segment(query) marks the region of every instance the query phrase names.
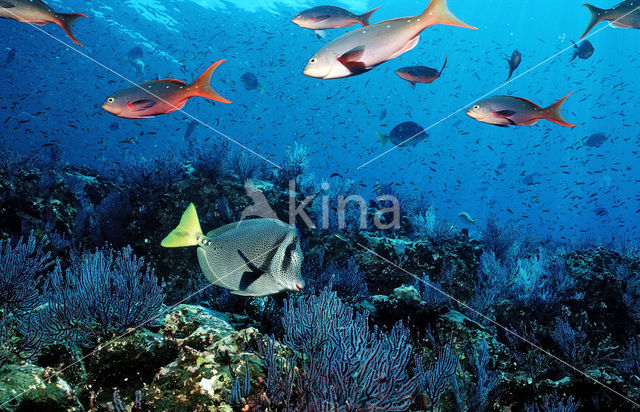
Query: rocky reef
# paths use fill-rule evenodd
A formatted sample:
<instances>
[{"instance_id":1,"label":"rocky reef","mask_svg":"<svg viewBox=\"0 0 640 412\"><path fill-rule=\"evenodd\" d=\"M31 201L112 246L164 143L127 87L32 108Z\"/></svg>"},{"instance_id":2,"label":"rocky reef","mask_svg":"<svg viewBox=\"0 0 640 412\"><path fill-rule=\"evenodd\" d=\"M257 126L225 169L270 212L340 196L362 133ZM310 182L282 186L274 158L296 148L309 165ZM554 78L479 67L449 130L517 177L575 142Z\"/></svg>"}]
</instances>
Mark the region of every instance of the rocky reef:
<instances>
[{"instance_id":1,"label":"rocky reef","mask_svg":"<svg viewBox=\"0 0 640 412\"><path fill-rule=\"evenodd\" d=\"M239 164L222 174L222 166L165 163L165 171L140 165L116 174L57 164L49 167L22 159L0 169L0 294L0 410L5 411L120 411L381 410L502 411L632 410L640 401L640 261L636 249L597 245L573 249L568 245L532 241L509 224L494 217L474 236L437 217L428 205L415 205L401 214L401 227L394 231L357 228L357 211L347 212L347 229L314 230L300 224L305 260L303 271L307 287L302 293L258 298L238 297L208 283L199 271L194 250L162 250L159 242L174 226L188 201L197 204L203 228L213 228L237 220L240 212L252 204L244 184L249 176L281 218L287 217L290 196L286 184L292 180L312 194L314 189L303 182L304 172L292 166L276 174ZM366 214L373 220L382 204L370 201ZM292 196L298 204L306 197L303 191ZM82 276L86 271L104 283ZM130 275L121 270L123 265L133 268Z\"/></svg>"}]
</instances>

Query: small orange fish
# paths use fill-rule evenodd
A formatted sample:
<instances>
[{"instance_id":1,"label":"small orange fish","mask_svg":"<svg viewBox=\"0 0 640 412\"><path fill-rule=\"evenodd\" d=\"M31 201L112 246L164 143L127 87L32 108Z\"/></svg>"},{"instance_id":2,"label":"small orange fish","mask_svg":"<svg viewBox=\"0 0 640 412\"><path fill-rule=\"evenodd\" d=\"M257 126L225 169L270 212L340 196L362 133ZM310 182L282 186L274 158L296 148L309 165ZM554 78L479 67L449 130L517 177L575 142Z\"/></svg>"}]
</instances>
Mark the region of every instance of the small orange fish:
<instances>
[{"instance_id":1,"label":"small orange fish","mask_svg":"<svg viewBox=\"0 0 640 412\"><path fill-rule=\"evenodd\" d=\"M563 117L561 113L562 105L565 101L572 93L566 96L547 108L543 108L536 104L523 98L508 96L494 96L483 100L477 103L467 111L467 115L481 122L490 124L502 127L530 125L536 124L539 120L544 119L548 120L566 127L573 127L577 126L567 122Z\"/></svg>"},{"instance_id":2,"label":"small orange fish","mask_svg":"<svg viewBox=\"0 0 640 412\"><path fill-rule=\"evenodd\" d=\"M41 26L50 23L54 23L60 26L66 33L73 42L81 46L83 45L75 38L70 26L79 18L86 18L86 15L78 13L65 14L61 13L57 13L49 6L40 0L0 0L0 17L7 18L26 23Z\"/></svg>"},{"instance_id":3,"label":"small orange fish","mask_svg":"<svg viewBox=\"0 0 640 412\"><path fill-rule=\"evenodd\" d=\"M149 81L124 89L107 98L101 107L106 111L119 117L135 119L144 118L149 118L181 109L191 97L203 97L227 104L232 103L218 94L210 85L211 79L216 69L227 60L223 59L210 66L193 84L189 85L184 82L173 79L168 79Z\"/></svg>"}]
</instances>

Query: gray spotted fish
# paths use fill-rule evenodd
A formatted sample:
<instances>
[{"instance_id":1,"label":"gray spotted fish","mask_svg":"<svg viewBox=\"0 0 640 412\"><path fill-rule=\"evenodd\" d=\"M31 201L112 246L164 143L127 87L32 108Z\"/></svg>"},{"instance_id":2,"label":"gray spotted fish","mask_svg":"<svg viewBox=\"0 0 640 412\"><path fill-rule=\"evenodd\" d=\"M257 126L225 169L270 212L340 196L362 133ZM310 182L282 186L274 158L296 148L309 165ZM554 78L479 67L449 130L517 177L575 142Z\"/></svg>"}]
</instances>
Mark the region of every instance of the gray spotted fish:
<instances>
[{"instance_id":1,"label":"gray spotted fish","mask_svg":"<svg viewBox=\"0 0 640 412\"><path fill-rule=\"evenodd\" d=\"M266 296L289 290L298 292L304 288L305 283L301 276L301 268L303 257L300 247L300 241L294 228L284 222L273 219L254 219L228 224L209 232L205 236L202 232L195 207L191 202L183 214L179 225L160 242L163 247L177 247L198 246L197 253L199 264L207 279L218 286L231 290L234 294L246 296Z\"/></svg>"}]
</instances>

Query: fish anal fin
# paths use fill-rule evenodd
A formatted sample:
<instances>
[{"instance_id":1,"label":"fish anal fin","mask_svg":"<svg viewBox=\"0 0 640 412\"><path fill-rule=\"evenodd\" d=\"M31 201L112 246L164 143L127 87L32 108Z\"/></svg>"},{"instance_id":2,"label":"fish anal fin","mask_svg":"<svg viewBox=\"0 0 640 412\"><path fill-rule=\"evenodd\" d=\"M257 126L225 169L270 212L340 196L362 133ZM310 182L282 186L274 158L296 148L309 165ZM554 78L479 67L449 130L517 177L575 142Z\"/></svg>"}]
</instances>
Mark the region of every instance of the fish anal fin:
<instances>
[{"instance_id":1,"label":"fish anal fin","mask_svg":"<svg viewBox=\"0 0 640 412\"><path fill-rule=\"evenodd\" d=\"M399 56L404 53L409 51L416 47L419 42L420 38L419 34L413 38L403 47L399 50L394 53L389 59L390 60Z\"/></svg>"}]
</instances>

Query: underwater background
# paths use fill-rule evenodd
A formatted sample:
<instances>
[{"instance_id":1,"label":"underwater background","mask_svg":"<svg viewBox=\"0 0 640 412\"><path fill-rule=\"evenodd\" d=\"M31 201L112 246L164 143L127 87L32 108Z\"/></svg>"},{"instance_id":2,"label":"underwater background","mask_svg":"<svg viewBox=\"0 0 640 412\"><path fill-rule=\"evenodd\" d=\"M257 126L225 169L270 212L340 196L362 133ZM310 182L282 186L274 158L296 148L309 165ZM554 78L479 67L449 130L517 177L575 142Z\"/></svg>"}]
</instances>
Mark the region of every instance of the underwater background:
<instances>
[{"instance_id":1,"label":"underwater background","mask_svg":"<svg viewBox=\"0 0 640 412\"><path fill-rule=\"evenodd\" d=\"M264 410L357 411L639 410L640 398L640 282L638 141L638 31L598 25L589 38L596 52L589 59L571 59L590 16L579 0L522 2L449 0L451 11L478 31L440 25L426 29L412 50L362 75L336 80L314 79L301 73L316 51L349 29L326 30L324 39L290 22L293 16L317 3L292 1L86 1L48 2L57 11L86 13L72 28L85 47L76 46L53 24L38 28L2 18L0 123L0 411L104 410L197 411ZM296 184L295 205L314 195L306 210L318 228L297 221L305 289L263 297L235 296L205 279L193 249L165 249L159 243L177 224L188 203L194 202L205 231L238 221L252 200L244 185L250 179L279 217L288 222L291 182ZM226 59L213 76L212 85L231 105L195 97L180 111L148 119L122 119L100 109L106 98L134 83L171 77L190 83L219 59ZM544 121L532 126L501 128L475 121L464 113L486 94L520 96L545 107L572 92L562 112L575 129ZM364 197L368 222L390 217L379 212L390 204L379 195L395 196L401 207L400 226L393 229L362 228L357 202L349 205L343 215L346 227L339 227L339 195ZM333 2L358 14L378 6L371 22L422 13L427 0ZM379 135L408 120L418 123L429 135L413 147L380 146ZM446 56L447 66L433 83L411 86L393 71L416 64L440 69ZM507 84L508 60L515 48L522 53L522 63ZM322 228L323 199L327 199L329 228Z\"/></svg>"}]
</instances>

